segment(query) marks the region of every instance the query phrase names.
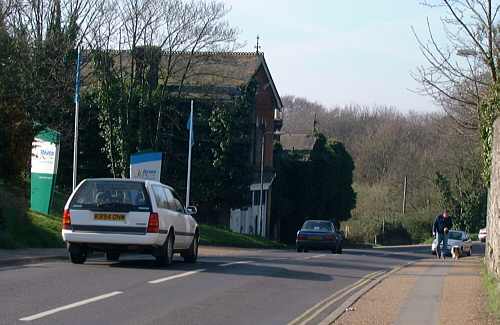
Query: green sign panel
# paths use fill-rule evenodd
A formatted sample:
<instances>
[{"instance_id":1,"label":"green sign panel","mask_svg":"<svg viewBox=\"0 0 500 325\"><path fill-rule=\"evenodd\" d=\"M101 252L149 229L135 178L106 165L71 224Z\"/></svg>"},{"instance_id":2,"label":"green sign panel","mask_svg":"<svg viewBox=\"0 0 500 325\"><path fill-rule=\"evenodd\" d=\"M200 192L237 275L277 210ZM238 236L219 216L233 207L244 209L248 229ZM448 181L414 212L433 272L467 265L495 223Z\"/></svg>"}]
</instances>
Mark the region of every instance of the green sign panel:
<instances>
[{"instance_id":1,"label":"green sign panel","mask_svg":"<svg viewBox=\"0 0 500 325\"><path fill-rule=\"evenodd\" d=\"M56 178L57 172L59 154L60 140L60 134L56 131L48 129L41 132L36 136L32 145L31 181L31 209L39 212L48 214L50 210Z\"/></svg>"}]
</instances>

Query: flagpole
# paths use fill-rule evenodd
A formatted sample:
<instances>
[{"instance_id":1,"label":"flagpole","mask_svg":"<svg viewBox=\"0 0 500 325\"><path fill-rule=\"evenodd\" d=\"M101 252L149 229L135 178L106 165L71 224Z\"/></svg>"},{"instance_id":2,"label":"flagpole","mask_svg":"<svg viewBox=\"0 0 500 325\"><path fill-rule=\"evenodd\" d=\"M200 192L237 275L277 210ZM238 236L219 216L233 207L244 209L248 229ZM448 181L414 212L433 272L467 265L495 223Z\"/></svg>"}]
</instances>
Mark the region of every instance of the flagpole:
<instances>
[{"instance_id":1,"label":"flagpole","mask_svg":"<svg viewBox=\"0 0 500 325\"><path fill-rule=\"evenodd\" d=\"M189 206L190 200L190 188L191 168L191 162L192 146L193 126L193 100L191 100L191 104L190 117L189 121L190 121L189 129L188 158L188 164L187 179L186 200L186 207Z\"/></svg>"},{"instance_id":2,"label":"flagpole","mask_svg":"<svg viewBox=\"0 0 500 325\"><path fill-rule=\"evenodd\" d=\"M73 191L76 187L77 178L77 174L78 144L78 135L79 113L79 99L80 77L80 47L78 47L77 62L76 74L75 93L75 111L74 134L74 139L73 162L73 178L72 185Z\"/></svg>"}]
</instances>

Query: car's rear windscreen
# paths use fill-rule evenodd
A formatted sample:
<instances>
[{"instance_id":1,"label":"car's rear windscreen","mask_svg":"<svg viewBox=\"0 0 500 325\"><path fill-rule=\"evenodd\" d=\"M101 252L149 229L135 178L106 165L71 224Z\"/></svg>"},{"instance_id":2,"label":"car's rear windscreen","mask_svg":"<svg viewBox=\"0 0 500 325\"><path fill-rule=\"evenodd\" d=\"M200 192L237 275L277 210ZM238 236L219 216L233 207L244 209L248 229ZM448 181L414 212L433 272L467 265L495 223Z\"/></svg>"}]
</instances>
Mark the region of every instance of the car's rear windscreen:
<instances>
[{"instance_id":1,"label":"car's rear windscreen","mask_svg":"<svg viewBox=\"0 0 500 325\"><path fill-rule=\"evenodd\" d=\"M115 211L119 212L138 211L146 212L151 211L151 206L149 197L145 188L144 183L140 182L113 180L87 180L80 187L70 203L70 209L82 209L96 211Z\"/></svg>"},{"instance_id":2,"label":"car's rear windscreen","mask_svg":"<svg viewBox=\"0 0 500 325\"><path fill-rule=\"evenodd\" d=\"M301 230L314 231L318 231L331 232L333 231L331 223L326 221L306 221L303 226Z\"/></svg>"}]
</instances>

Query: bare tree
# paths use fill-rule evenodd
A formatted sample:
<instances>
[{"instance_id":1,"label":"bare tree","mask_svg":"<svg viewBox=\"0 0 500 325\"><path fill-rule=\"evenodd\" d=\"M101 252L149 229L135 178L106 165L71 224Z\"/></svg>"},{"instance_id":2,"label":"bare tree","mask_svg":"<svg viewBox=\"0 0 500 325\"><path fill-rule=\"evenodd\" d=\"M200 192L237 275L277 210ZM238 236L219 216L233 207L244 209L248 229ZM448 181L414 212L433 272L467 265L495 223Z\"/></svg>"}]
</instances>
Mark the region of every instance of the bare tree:
<instances>
[{"instance_id":1,"label":"bare tree","mask_svg":"<svg viewBox=\"0 0 500 325\"><path fill-rule=\"evenodd\" d=\"M162 140L161 133L162 128L180 128L184 123L179 123L181 115L178 111L168 108L173 103L168 99L174 99L183 95L185 82L191 75L197 65L205 62L198 52L209 51L221 51L236 48L238 31L230 26L225 19L229 9L220 1L144 0L110 0L105 7L104 14L91 30L90 47L97 53L106 52L112 56L108 72L116 75L121 85L122 99L118 122L121 135L117 144L107 146L110 151L113 146L122 145L120 169L124 170L128 162L124 160L129 154L126 141L126 132L133 123L134 114L152 97L160 95L159 105L147 108L149 113L154 110L155 119L146 123L149 131L138 134L139 142L147 142L148 147L156 148ZM169 109L168 119L164 118L166 109ZM140 137L151 137L146 139Z\"/></svg>"},{"instance_id":2,"label":"bare tree","mask_svg":"<svg viewBox=\"0 0 500 325\"><path fill-rule=\"evenodd\" d=\"M479 127L479 103L482 97L497 80L498 72L498 53L499 47L497 18L500 6L496 1L490 0L425 0L424 5L431 7L443 9L447 14L441 18L444 33L448 44L440 44L435 35L429 21L427 21L428 36L425 40L413 30L420 49L428 64L419 67L413 76L422 86L421 92L431 96L462 129L474 130Z\"/></svg>"}]
</instances>

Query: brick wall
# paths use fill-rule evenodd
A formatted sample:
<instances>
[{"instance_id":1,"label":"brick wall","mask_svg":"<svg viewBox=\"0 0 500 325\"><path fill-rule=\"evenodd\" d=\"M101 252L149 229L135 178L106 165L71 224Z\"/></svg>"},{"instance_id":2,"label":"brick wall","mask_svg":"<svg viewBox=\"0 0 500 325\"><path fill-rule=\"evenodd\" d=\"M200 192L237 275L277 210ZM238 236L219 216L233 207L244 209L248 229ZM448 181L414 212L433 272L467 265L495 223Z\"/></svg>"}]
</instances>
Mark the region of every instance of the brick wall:
<instances>
[{"instance_id":1,"label":"brick wall","mask_svg":"<svg viewBox=\"0 0 500 325\"><path fill-rule=\"evenodd\" d=\"M266 126L264 160L264 167L273 167L273 134L272 134L274 127L274 96L268 79L262 66L256 74L256 81L258 82L258 86L256 96L256 114L258 119L264 119ZM260 137L258 134L256 144L256 148L255 152L257 153L255 166L260 166L261 153L261 146Z\"/></svg>"},{"instance_id":2,"label":"brick wall","mask_svg":"<svg viewBox=\"0 0 500 325\"><path fill-rule=\"evenodd\" d=\"M498 118L494 124L493 156L491 181L489 193L487 224L487 238L486 243L485 258L488 270L500 278L500 118Z\"/></svg>"}]
</instances>

